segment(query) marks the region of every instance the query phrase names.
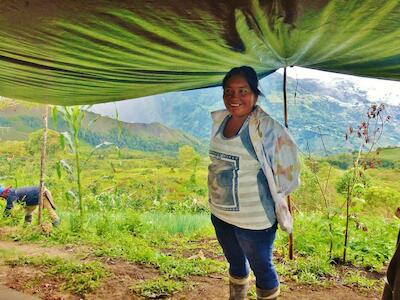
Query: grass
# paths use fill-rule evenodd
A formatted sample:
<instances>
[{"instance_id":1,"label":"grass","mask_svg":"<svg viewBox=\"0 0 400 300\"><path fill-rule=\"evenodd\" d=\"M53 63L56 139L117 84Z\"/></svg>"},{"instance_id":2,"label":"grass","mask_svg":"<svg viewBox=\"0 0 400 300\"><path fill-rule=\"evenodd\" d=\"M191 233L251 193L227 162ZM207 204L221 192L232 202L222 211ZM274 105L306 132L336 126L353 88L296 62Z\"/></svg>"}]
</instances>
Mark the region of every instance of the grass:
<instances>
[{"instance_id":1,"label":"grass","mask_svg":"<svg viewBox=\"0 0 400 300\"><path fill-rule=\"evenodd\" d=\"M397 220L384 218L379 216L362 216L357 219L352 219L350 223L350 234L351 238L348 248L348 261L357 266L379 271L392 255L394 251L396 237L399 229ZM294 241L297 255L304 257L323 258L329 264L329 243L332 236L333 244L332 259L340 258L343 250L343 238L344 218L336 218L333 224L333 235L329 235L328 224L325 217L320 213L304 213L295 216ZM278 235L276 245L277 249L285 254L287 240L287 236L278 231Z\"/></svg>"},{"instance_id":2,"label":"grass","mask_svg":"<svg viewBox=\"0 0 400 300\"><path fill-rule=\"evenodd\" d=\"M276 266L277 271L280 275L293 280L298 283L305 284L317 284L321 285L326 283L326 279L336 276L337 272L333 265L326 259L315 255L314 256L300 257L296 257L296 259L291 261L289 260L280 261Z\"/></svg>"},{"instance_id":3,"label":"grass","mask_svg":"<svg viewBox=\"0 0 400 300\"><path fill-rule=\"evenodd\" d=\"M173 214L169 213L165 214L155 213L148 213L143 215L142 219L144 224L153 228L158 231L162 228L161 230L170 234L180 234L185 236L194 234L209 231L210 223L210 214Z\"/></svg>"},{"instance_id":4,"label":"grass","mask_svg":"<svg viewBox=\"0 0 400 300\"><path fill-rule=\"evenodd\" d=\"M179 277L203 274L225 269L213 261L188 261L179 255L184 250L195 251L200 247L206 249L208 244L202 245L201 241L207 238L213 237L213 230L210 224L208 215L199 214L195 215L175 215L167 213L153 213L141 214L126 210L106 213L100 212L91 214L87 219L83 230L76 229L76 223L77 213L66 213L61 215L63 221L61 227L53 232L50 237L44 236L28 227L22 227L10 237L15 240L30 241L44 241L48 243L63 244L67 243L78 244L84 243L95 248L95 254L99 256L119 257L132 261L153 265L159 268L164 274L171 272ZM365 217L360 220L364 223L364 228L357 228L357 223L353 221L351 225L352 239L349 245L349 258L352 263L366 268L379 270L392 254L398 228L396 222L377 217ZM328 265L330 260L327 255L329 248L329 238L323 215L316 213L312 214L300 214L296 216L295 229L295 247L298 257L309 256L320 264L320 258L325 260ZM335 223L333 258L341 256L343 219L338 219ZM278 252L282 255L286 255L287 236L278 231L276 246ZM173 249L173 256L164 255L161 251L164 246L168 249ZM191 241L200 241L192 247ZM310 271L318 275L317 270Z\"/></svg>"},{"instance_id":5,"label":"grass","mask_svg":"<svg viewBox=\"0 0 400 300\"><path fill-rule=\"evenodd\" d=\"M80 230L73 230L76 226L75 220L80 216L76 213L69 213L61 215L63 221L60 227L52 232L51 236L47 237L34 230L27 228L21 228L11 236L12 239L29 242L36 241L51 244L85 244L93 247L95 256L122 258L130 261L147 264L159 268L160 272L179 278L185 278L192 275L204 275L221 272L226 266L220 262L209 259L201 260L188 260L182 257L163 254L159 246L177 238L188 241L195 235L203 236L201 233L210 229L210 224L204 223L207 218L203 215L193 216L193 225L187 226L189 216L176 217L173 228L180 228L178 232L171 232L171 227L160 226L172 218L171 214L158 214L161 224L152 224L148 220L155 220L156 214L141 215L132 211L107 212L93 213L86 218L86 222Z\"/></svg>"},{"instance_id":6,"label":"grass","mask_svg":"<svg viewBox=\"0 0 400 300\"><path fill-rule=\"evenodd\" d=\"M205 240L213 237L213 230L207 214L175 214L159 212L138 213L131 209L117 209L113 211L92 211L82 228L77 226L79 216L77 212L61 212L62 224L48 236L43 235L32 227L18 227L17 231L12 234L11 239L29 242L39 242L47 244L84 244L94 249L93 253L99 257L110 257L119 258L156 267L162 275L185 284L187 278L194 275L202 276L213 273L226 273L226 263L209 258L188 260L182 253L187 252L195 254L201 249L207 249L211 244ZM317 284L335 276L336 270L327 256L329 241L324 216L319 213L302 213L295 216L295 248L297 257L294 263L281 258L277 264L278 273L299 283ZM396 222L377 217L370 217L364 216L362 221L368 230L357 229L354 220L351 227L352 239L349 245L349 259L351 263L365 268L379 271L383 264L389 260L394 248L394 242L398 228ZM343 220L339 218L335 223L334 250L333 257L340 257L341 251ZM276 245L278 257L287 256L287 236L278 230ZM0 218L0 222L9 222L11 226L17 219L21 220L23 211L16 209L14 218L4 219ZM169 251L166 255L162 250L164 247ZM220 248L214 242L212 248ZM221 255L221 251L217 251L216 255Z\"/></svg>"},{"instance_id":7,"label":"grass","mask_svg":"<svg viewBox=\"0 0 400 300\"><path fill-rule=\"evenodd\" d=\"M343 284L349 286L360 288L367 290L372 288L380 282L382 282L375 279L370 279L365 277L365 276L366 275L359 271L348 271L345 275L343 279Z\"/></svg>"},{"instance_id":8,"label":"grass","mask_svg":"<svg viewBox=\"0 0 400 300\"><path fill-rule=\"evenodd\" d=\"M98 262L84 262L68 260L57 257L39 256L34 257L20 256L16 258L6 260L6 264L7 264L13 267L20 266L25 266L40 267L40 270L44 272L47 277L56 277L62 280L61 290L66 290L78 295L84 296L85 294L93 292L101 283L103 279L111 274Z\"/></svg>"},{"instance_id":9,"label":"grass","mask_svg":"<svg viewBox=\"0 0 400 300\"><path fill-rule=\"evenodd\" d=\"M194 275L204 276L214 273L227 274L226 262L211 257L222 257L222 251L215 239L215 235L209 219L206 188L207 158L200 162L195 183L189 179L193 170L180 167L176 157L162 157L124 150L122 162L118 156L108 151L100 152L94 160L88 162L87 169L83 170L82 182L85 207L85 220L81 224L77 204L64 194L71 188L72 182L66 175L59 179L51 166L47 173L47 184L56 200L57 210L62 220L61 226L45 236L34 226L23 226L24 208L16 204L11 218L0 217L0 227L9 226L16 228L7 238L14 240L52 245L58 244L86 245L98 257L118 258L155 267L161 276L132 287L133 291L145 297L171 295L191 285L188 279ZM304 185L295 195L296 212L294 237L296 261L287 261L287 235L279 231L275 245L277 256L276 266L280 275L301 284L326 284L340 276L339 269L333 264L342 254L344 220L339 212L332 223L333 231L329 231L322 198L310 171L303 172ZM367 170L375 185L371 190L363 211L355 212L350 224L350 239L348 251L348 261L362 270L380 270L388 261L393 253L399 223L391 217L391 207L399 195L398 181L399 169ZM67 283L63 288L74 293L83 294L94 290L107 275L100 264L60 261L43 258L38 260L21 258L21 265L38 266L46 271L46 276L56 276ZM15 171L15 178L5 178L3 185L12 184L16 181L20 186L35 184L39 164L27 155L16 155L9 160ZM366 278L364 272L351 271L342 278L344 284L367 289L375 289L374 280ZM334 184L344 172L335 168L331 173L332 181L327 190L335 207L339 206L342 201L335 192ZM7 176L9 168L6 162L9 152L4 156L0 156L0 176ZM319 165L318 173L322 179L327 177L329 164L324 162ZM389 189L384 191L391 198L377 201L380 187ZM332 258L329 258L329 241L333 240ZM108 164L102 163L112 161L116 169L113 174ZM196 257L200 250L207 254L205 258ZM0 201L0 210L4 209L5 202ZM55 164L50 154L49 166ZM32 170L26 172L26 165L32 166ZM8 260L14 258L3 251ZM15 152L25 153L21 148ZM7 149L0 149L1 154Z\"/></svg>"},{"instance_id":10,"label":"grass","mask_svg":"<svg viewBox=\"0 0 400 300\"><path fill-rule=\"evenodd\" d=\"M18 251L17 253L15 249L0 249L0 262L10 259L14 258L20 254Z\"/></svg>"},{"instance_id":11,"label":"grass","mask_svg":"<svg viewBox=\"0 0 400 300\"><path fill-rule=\"evenodd\" d=\"M171 280L168 276L164 276L159 278L149 280L133 285L130 289L136 293L144 297L152 299L156 299L169 297L175 293L182 291L186 283L172 279Z\"/></svg>"},{"instance_id":12,"label":"grass","mask_svg":"<svg viewBox=\"0 0 400 300\"><path fill-rule=\"evenodd\" d=\"M380 149L380 158L394 161L399 162L400 162L399 156L400 152L400 149L395 147L393 148L384 148Z\"/></svg>"}]
</instances>

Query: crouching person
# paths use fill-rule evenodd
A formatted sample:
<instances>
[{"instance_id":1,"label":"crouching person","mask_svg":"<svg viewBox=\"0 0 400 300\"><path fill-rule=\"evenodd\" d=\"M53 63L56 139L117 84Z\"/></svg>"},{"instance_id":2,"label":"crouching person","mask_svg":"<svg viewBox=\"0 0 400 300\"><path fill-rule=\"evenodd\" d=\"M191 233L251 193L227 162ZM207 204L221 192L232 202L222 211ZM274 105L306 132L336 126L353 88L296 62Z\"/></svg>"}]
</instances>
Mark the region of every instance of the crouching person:
<instances>
[{"instance_id":1,"label":"crouching person","mask_svg":"<svg viewBox=\"0 0 400 300\"><path fill-rule=\"evenodd\" d=\"M4 212L4 216L9 216L15 202L25 205L25 223L32 223L32 215L34 211L38 206L39 202L39 198L40 188L36 186L32 186L30 187L23 187L15 189L13 188L6 188L0 187L0 196L5 199L7 203ZM51 195L50 191L45 188L43 192L43 207L47 210L52 221L53 226L58 226L60 223L60 219L55 211L55 207L53 199Z\"/></svg>"}]
</instances>

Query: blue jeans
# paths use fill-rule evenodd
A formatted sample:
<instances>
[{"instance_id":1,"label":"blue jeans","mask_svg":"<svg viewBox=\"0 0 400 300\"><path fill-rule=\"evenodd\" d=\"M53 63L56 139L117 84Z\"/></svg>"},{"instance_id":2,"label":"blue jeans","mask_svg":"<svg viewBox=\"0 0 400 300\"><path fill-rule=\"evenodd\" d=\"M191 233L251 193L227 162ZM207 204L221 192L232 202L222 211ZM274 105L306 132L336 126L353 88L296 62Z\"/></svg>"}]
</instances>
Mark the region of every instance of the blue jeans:
<instances>
[{"instance_id":1,"label":"blue jeans","mask_svg":"<svg viewBox=\"0 0 400 300\"><path fill-rule=\"evenodd\" d=\"M256 286L261 289L271 289L276 288L279 284L279 280L272 261L273 245L277 228L276 224L270 228L263 230L254 230L244 229L227 223L219 219L211 214L211 220L214 226L217 238L223 250L225 256L229 264L229 272L232 277L243 278L249 276L249 268L251 268L256 278Z\"/></svg>"}]
</instances>

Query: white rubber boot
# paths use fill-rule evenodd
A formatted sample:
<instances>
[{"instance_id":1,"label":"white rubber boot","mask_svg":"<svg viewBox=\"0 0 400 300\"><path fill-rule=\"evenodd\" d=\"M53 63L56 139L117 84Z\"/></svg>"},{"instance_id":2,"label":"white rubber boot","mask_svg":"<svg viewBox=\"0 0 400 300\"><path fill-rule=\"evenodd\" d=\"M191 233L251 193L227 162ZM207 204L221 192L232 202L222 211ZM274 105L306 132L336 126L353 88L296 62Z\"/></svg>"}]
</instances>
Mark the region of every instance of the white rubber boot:
<instances>
[{"instance_id":1,"label":"white rubber boot","mask_svg":"<svg viewBox=\"0 0 400 300\"><path fill-rule=\"evenodd\" d=\"M280 288L278 285L278 287L271 289L265 290L257 288L256 291L257 296L257 300L277 300L280 293Z\"/></svg>"},{"instance_id":2,"label":"white rubber boot","mask_svg":"<svg viewBox=\"0 0 400 300\"><path fill-rule=\"evenodd\" d=\"M249 286L249 277L241 278L237 278L230 275L229 278L229 291L230 293L229 300L244 300L246 299L247 293Z\"/></svg>"}]
</instances>

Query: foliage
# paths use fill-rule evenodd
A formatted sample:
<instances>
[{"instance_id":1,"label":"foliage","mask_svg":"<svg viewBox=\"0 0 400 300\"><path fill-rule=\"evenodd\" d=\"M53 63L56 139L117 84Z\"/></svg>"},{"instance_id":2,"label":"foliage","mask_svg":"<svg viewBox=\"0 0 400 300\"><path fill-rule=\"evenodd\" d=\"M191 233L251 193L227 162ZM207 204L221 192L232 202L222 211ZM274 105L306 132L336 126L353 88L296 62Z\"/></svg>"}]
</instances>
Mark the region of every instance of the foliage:
<instances>
[{"instance_id":1,"label":"foliage","mask_svg":"<svg viewBox=\"0 0 400 300\"><path fill-rule=\"evenodd\" d=\"M60 136L60 142L63 149L65 148L65 142L69 147L69 148L74 155L75 159L74 158L75 165L77 192L76 198L77 198L79 204L79 208L81 219L83 223L84 209L81 180L81 174L82 170L81 161L80 144L79 135L83 120L85 115L83 110L80 107L76 106L71 108L69 107L64 107L62 111L64 120L67 122L69 128L69 132L63 132ZM53 111L53 117L57 116L57 108L55 107ZM69 194L71 194L75 196L74 192Z\"/></svg>"},{"instance_id":2,"label":"foliage","mask_svg":"<svg viewBox=\"0 0 400 300\"><path fill-rule=\"evenodd\" d=\"M65 262L60 264L56 267L49 270L49 274L54 275L59 275L65 279L66 283L61 287L80 295L94 291L100 284L102 279L108 275L108 273L100 263L96 262L80 263L69 262L65 263Z\"/></svg>"},{"instance_id":3,"label":"foliage","mask_svg":"<svg viewBox=\"0 0 400 300\"><path fill-rule=\"evenodd\" d=\"M301 168L301 184L298 190L295 191L294 196L295 201L296 205L300 206L302 210L310 210L321 209L320 196L319 192L320 192L318 185L318 180L315 174L312 170L312 166L308 166L311 160L303 160Z\"/></svg>"},{"instance_id":4,"label":"foliage","mask_svg":"<svg viewBox=\"0 0 400 300\"><path fill-rule=\"evenodd\" d=\"M63 259L59 257L37 256L33 257L19 256L19 257L7 260L6 263L12 266L21 266L28 265L44 269L47 276L57 276L66 281L61 287L61 288L82 296L95 290L101 283L102 279L109 275L109 274L101 264L97 262L88 262L84 263Z\"/></svg>"},{"instance_id":5,"label":"foliage","mask_svg":"<svg viewBox=\"0 0 400 300\"><path fill-rule=\"evenodd\" d=\"M26 147L29 154L33 155L36 154L40 154L43 142L43 130L41 129L30 134L29 137ZM61 135L57 132L52 130L48 130L47 135L47 137L46 152L51 155L56 153L61 150L61 147L59 142L60 136Z\"/></svg>"},{"instance_id":6,"label":"foliage","mask_svg":"<svg viewBox=\"0 0 400 300\"><path fill-rule=\"evenodd\" d=\"M177 152L180 146L185 145L181 142L169 142L154 138L137 136L132 134L127 128L121 128L121 138L118 138L119 128L112 128L109 132L105 137L108 140L114 143L120 147L126 147L131 149L135 149L143 151L148 151L155 152L166 151ZM91 135L95 135L92 132Z\"/></svg>"},{"instance_id":7,"label":"foliage","mask_svg":"<svg viewBox=\"0 0 400 300\"><path fill-rule=\"evenodd\" d=\"M350 271L345 274L344 280L343 278L343 283L348 286L359 287L366 289L370 289L374 287L374 285L378 285L376 281L365 277L360 271Z\"/></svg>"},{"instance_id":8,"label":"foliage","mask_svg":"<svg viewBox=\"0 0 400 300\"><path fill-rule=\"evenodd\" d=\"M173 294L182 290L184 286L184 283L175 279L171 279L166 276L165 276L151 280L148 280L141 283L135 285L131 287L131 290L144 297L152 299L164 298L172 296Z\"/></svg>"},{"instance_id":9,"label":"foliage","mask_svg":"<svg viewBox=\"0 0 400 300\"><path fill-rule=\"evenodd\" d=\"M337 181L336 188L337 192L341 194L346 195L349 189L352 189L353 195L354 196L359 196L363 194L363 190L371 186L371 180L364 170L360 169L358 171L356 175L355 174L356 170L351 169L346 172L343 175L338 182ZM350 186L350 184L352 185L354 186Z\"/></svg>"},{"instance_id":10,"label":"foliage","mask_svg":"<svg viewBox=\"0 0 400 300\"><path fill-rule=\"evenodd\" d=\"M15 107L16 103L17 102L11 99L0 96L0 111L6 110L6 109L11 107Z\"/></svg>"},{"instance_id":11,"label":"foliage","mask_svg":"<svg viewBox=\"0 0 400 300\"><path fill-rule=\"evenodd\" d=\"M82 178L82 187L84 191L84 209L88 212L82 224L77 208L65 194L72 186L69 176L58 177L56 167L57 155L50 154L47 184L55 199L58 213L63 221L48 237L23 225L23 206L16 205L11 218L0 217L0 226L15 226L17 231L10 234L9 239L50 244L76 244L89 246L97 257L119 258L155 267L161 273L159 278L144 284L143 291L174 293L176 281L190 287L189 277L196 275L202 276L213 273L226 273L226 263L220 260L223 251L218 247L209 218L207 191L207 158L200 156L195 182L191 182L194 164L181 167L179 157L160 155L122 149L120 154L110 148L97 150L92 155L93 149L82 143L80 150L84 158L91 156L86 162ZM342 214L343 197L334 189L345 172L328 164L328 159L316 158L304 162L302 177L303 186L295 194L295 246L296 262L290 262L283 259L287 254L287 237L278 231L276 246L278 261L276 265L281 276L300 282L319 283L336 276L337 269L334 264L339 258L343 243L345 220ZM358 266L379 271L393 253L398 224L393 220L382 217L389 216L390 205L396 203L398 194L397 169L369 169L364 172L372 184L364 189L365 204L361 210L350 216L349 227L352 233L348 246L348 263ZM10 164L20 185L33 184L37 179L31 174L38 174L39 165L31 156L15 154ZM10 171L2 154L0 168L0 177ZM362 274L355 274L347 281L362 286ZM321 190L326 192L330 202L326 211ZM65 153L64 161L74 160L74 153ZM201 248L207 255L195 257ZM5 177L4 184L12 183L13 179ZM330 180L327 186L322 182L329 176ZM0 210L4 209L5 202L0 201ZM328 256L332 240L332 257ZM393 154L387 158L395 160L397 156ZM374 213L380 210L385 211L384 215ZM22 143L19 147L25 149L26 144ZM9 153L4 147L0 152ZM384 192L379 196L379 189ZM31 167L25 171L27 165Z\"/></svg>"},{"instance_id":12,"label":"foliage","mask_svg":"<svg viewBox=\"0 0 400 300\"><path fill-rule=\"evenodd\" d=\"M328 158L328 162L332 165L343 170L345 170L352 166L353 160L353 155L351 154L346 153L342 153L334 156L330 156L332 157Z\"/></svg>"},{"instance_id":13,"label":"foliage","mask_svg":"<svg viewBox=\"0 0 400 300\"><path fill-rule=\"evenodd\" d=\"M288 261L280 265L278 269L279 273L288 276L297 282L312 284L319 284L322 278L330 277L334 276L336 272L333 266L325 259L321 257L314 257L310 258L304 257L300 257L294 261Z\"/></svg>"},{"instance_id":14,"label":"foliage","mask_svg":"<svg viewBox=\"0 0 400 300\"><path fill-rule=\"evenodd\" d=\"M362 119L355 130L351 125L346 132L345 137L347 141L350 137L354 137L358 142L356 143L358 148L351 168L349 172L345 174L344 179L337 186L338 191L346 194L346 219L343 254L343 262L346 262L346 258L348 242L349 230L350 208L355 201L362 205L364 203L364 199L360 198L364 193L365 188L368 184L363 169L374 168L376 157L372 157L372 155L378 155L379 151L373 151L376 147L376 145L382 136L385 126L391 118L391 116L387 115L383 104L379 105L374 104L369 107L363 120Z\"/></svg>"},{"instance_id":15,"label":"foliage","mask_svg":"<svg viewBox=\"0 0 400 300\"><path fill-rule=\"evenodd\" d=\"M168 140L159 139L155 132L158 128L156 124L151 124L144 128L140 125L133 125L116 120L109 119L93 113L86 111L84 120L81 128L79 132L79 139L88 144L95 146L105 141L109 141L121 148L126 147L143 151L174 153L178 151L179 147L187 144L193 146L198 152L205 153L205 148L204 144L192 136L183 133L178 130L163 127L163 129L168 136ZM23 101L5 100L2 98L0 105L0 128L1 126L0 137L1 140L14 140L25 141L31 133L42 128L42 115L41 106L37 104L31 104ZM58 120L48 125L52 129L64 132L69 130L69 125L63 118L62 109L53 111L53 118ZM92 126L94 122L99 123L95 126ZM136 132L138 127L141 132Z\"/></svg>"},{"instance_id":16,"label":"foliage","mask_svg":"<svg viewBox=\"0 0 400 300\"><path fill-rule=\"evenodd\" d=\"M400 202L400 193L389 187L379 186L371 186L365 190L364 197L366 202L364 208L366 212L370 212L374 213L378 215L386 215L388 210L390 214L399 206Z\"/></svg>"},{"instance_id":17,"label":"foliage","mask_svg":"<svg viewBox=\"0 0 400 300\"><path fill-rule=\"evenodd\" d=\"M182 168L193 168L200 158L199 156L191 146L186 145L179 148L178 157L180 164Z\"/></svg>"},{"instance_id":18,"label":"foliage","mask_svg":"<svg viewBox=\"0 0 400 300\"><path fill-rule=\"evenodd\" d=\"M171 234L182 234L187 236L196 232L200 232L208 226L209 216L208 214L161 214L158 212L156 213L146 214L143 216L143 220L146 226L150 226L154 229L158 230L162 227L162 230Z\"/></svg>"},{"instance_id":19,"label":"foliage","mask_svg":"<svg viewBox=\"0 0 400 300\"><path fill-rule=\"evenodd\" d=\"M352 233L352 237L349 242L348 248L350 249L347 262L357 266L380 271L386 261L390 258L393 253L398 229L398 223L394 220L388 220L383 217L376 216L364 216L359 218L355 217L350 218L349 226ZM328 264L340 261L344 242L344 233L343 229L347 219L343 216L334 217L332 231L326 225L326 216L318 212L313 213L301 214L296 216L294 232L296 232L295 239L296 251L298 256L312 260L317 259L324 261ZM286 250L287 241L284 235L278 234L277 239L277 250L283 254ZM328 256L330 245L329 241L332 237L333 242L332 259Z\"/></svg>"}]
</instances>

